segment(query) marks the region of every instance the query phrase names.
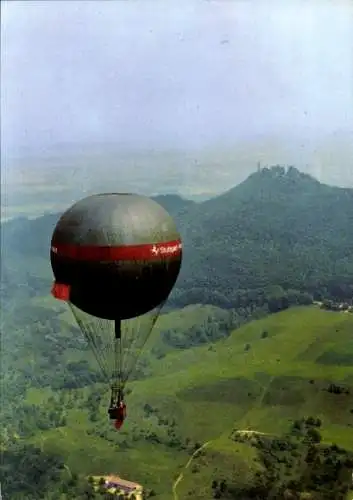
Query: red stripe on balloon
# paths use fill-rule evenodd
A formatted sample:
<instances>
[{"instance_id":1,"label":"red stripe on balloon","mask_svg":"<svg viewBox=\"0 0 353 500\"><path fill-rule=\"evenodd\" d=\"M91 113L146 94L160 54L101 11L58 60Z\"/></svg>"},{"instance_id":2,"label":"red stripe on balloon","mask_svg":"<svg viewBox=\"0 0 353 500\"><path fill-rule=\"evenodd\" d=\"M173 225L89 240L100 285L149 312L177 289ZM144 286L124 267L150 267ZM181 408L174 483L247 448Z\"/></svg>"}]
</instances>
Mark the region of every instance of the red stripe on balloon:
<instances>
[{"instance_id":1,"label":"red stripe on balloon","mask_svg":"<svg viewBox=\"0 0 353 500\"><path fill-rule=\"evenodd\" d=\"M182 249L182 244L180 240L172 240L174 241L160 243L137 245L113 246L92 246L57 244L52 244L50 251L60 257L70 258L75 260L90 261L118 261L141 260L158 260L176 256L180 254Z\"/></svg>"}]
</instances>

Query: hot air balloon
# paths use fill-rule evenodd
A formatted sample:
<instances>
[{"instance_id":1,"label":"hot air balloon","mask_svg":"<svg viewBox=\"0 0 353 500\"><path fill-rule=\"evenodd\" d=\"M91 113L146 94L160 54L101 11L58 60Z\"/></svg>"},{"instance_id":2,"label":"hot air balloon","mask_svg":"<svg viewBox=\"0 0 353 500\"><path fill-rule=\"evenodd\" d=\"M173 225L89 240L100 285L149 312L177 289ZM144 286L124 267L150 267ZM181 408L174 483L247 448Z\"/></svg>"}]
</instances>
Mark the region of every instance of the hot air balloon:
<instances>
[{"instance_id":1,"label":"hot air balloon","mask_svg":"<svg viewBox=\"0 0 353 500\"><path fill-rule=\"evenodd\" d=\"M145 196L128 193L106 193L87 197L77 202L62 215L53 232L50 252L51 264L55 280L52 289L53 296L68 303L78 324L93 352L101 371L111 388L111 399L108 412L111 418L116 420L116 428L120 427L126 415L126 406L124 402L124 389L156 321L178 277L182 260L182 245L180 235L172 218L157 202Z\"/></svg>"}]
</instances>

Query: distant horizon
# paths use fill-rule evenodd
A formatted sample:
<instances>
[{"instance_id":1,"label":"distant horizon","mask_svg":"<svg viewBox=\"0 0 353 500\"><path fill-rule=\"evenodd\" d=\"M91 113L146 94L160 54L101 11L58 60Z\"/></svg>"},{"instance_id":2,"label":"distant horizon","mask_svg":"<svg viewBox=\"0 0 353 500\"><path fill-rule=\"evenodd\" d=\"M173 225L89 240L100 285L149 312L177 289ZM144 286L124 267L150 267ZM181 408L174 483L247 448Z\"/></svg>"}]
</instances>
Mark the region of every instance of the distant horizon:
<instances>
[{"instance_id":1,"label":"distant horizon","mask_svg":"<svg viewBox=\"0 0 353 500\"><path fill-rule=\"evenodd\" d=\"M244 178L258 161L269 164L292 164L325 182L341 185L353 185L353 150L352 33L350 19L353 12L351 2L304 1L282 2L207 2L167 3L156 0L153 9L145 2L118 2L62 1L40 2L19 0L15 2L1 2L1 54L2 60L1 149L7 175L13 161L54 156L58 173L70 164L87 189L91 189L103 172L105 159L97 155L112 153L108 161L109 172L116 165L116 176L127 178L122 155L132 170L148 169L156 181L178 183L188 186L200 184L219 190ZM170 153L170 164L166 158L154 167L151 158L157 152ZM85 161L72 162L77 150L88 157L89 175L84 173ZM117 150L120 155L116 163L114 158Z\"/></svg>"},{"instance_id":2,"label":"distant horizon","mask_svg":"<svg viewBox=\"0 0 353 500\"><path fill-rule=\"evenodd\" d=\"M237 141L233 145L211 144L207 147L152 147L142 146L138 148L125 144L117 144L112 141L83 143L58 143L40 151L35 148L18 148L17 154L4 154L2 160L2 185L13 184L30 176L33 169L43 171L40 175L44 178L50 174L47 169L52 170L58 180L61 176L63 183L68 182L70 169L74 172L76 178L80 178L88 190L95 189L96 180L102 181L105 177L107 184L114 173L132 182L137 182L141 176L147 179L149 174L167 189L169 184L178 185L178 190L186 190L188 196L192 195L188 188L198 185L202 191L211 195L222 192L230 185L236 185L257 169L258 162L261 166L290 165L326 184L341 187L353 187L353 134L346 133L332 134L319 146L312 149L303 146L299 138L285 143L277 138L260 137L255 141ZM17 175L20 168L22 175ZM194 195L199 196L198 191Z\"/></svg>"}]
</instances>

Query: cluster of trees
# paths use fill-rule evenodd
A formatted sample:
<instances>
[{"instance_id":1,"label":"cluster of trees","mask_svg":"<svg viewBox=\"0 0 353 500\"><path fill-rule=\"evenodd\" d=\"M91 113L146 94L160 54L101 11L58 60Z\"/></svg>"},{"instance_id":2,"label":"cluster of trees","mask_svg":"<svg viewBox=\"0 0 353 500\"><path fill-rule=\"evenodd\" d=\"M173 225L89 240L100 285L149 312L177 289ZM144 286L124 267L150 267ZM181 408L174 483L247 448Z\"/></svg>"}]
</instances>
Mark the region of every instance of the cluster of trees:
<instances>
[{"instance_id":1,"label":"cluster of trees","mask_svg":"<svg viewBox=\"0 0 353 500\"><path fill-rule=\"evenodd\" d=\"M77 327L65 323L57 316L62 310L54 311L49 308L42 307L32 304L27 300L20 301L15 298L12 303L12 308L5 310L2 316L2 339L4 350L3 365L8 377L12 371L21 376L22 381L26 386L41 387L50 387L55 390L85 387L97 382L103 382L103 376L96 366L88 361L90 352L88 344L84 340L80 331ZM71 349L77 351L82 359L71 361L68 356Z\"/></svg>"},{"instance_id":2,"label":"cluster of trees","mask_svg":"<svg viewBox=\"0 0 353 500\"><path fill-rule=\"evenodd\" d=\"M20 387L20 392L16 387L15 382L11 387L11 391L2 394L2 405L0 411L0 415L1 421L5 430L2 435L2 440L5 447L12 441L12 437L16 436L24 441L39 432L54 428L65 427L67 424L67 410L77 407L82 403L79 394L61 393L41 402L41 404L30 404L24 400L25 392L26 388Z\"/></svg>"},{"instance_id":3,"label":"cluster of trees","mask_svg":"<svg viewBox=\"0 0 353 500\"><path fill-rule=\"evenodd\" d=\"M119 493L109 493L104 485L103 477L97 486L92 477L88 478L68 470L62 458L54 453L45 452L34 446L27 444L20 440L12 440L2 453L2 459L0 463L0 479L2 487L2 493L5 497L15 500L55 500L63 499L92 500L124 500L128 498L133 500L135 496Z\"/></svg>"},{"instance_id":4,"label":"cluster of trees","mask_svg":"<svg viewBox=\"0 0 353 500\"><path fill-rule=\"evenodd\" d=\"M44 452L34 446L25 444L20 440L8 444L7 448L2 453L2 459L0 463L0 474L1 478L2 492L5 498L10 498L14 500L20 500L24 498L31 500L60 498L60 494L65 493L68 498L84 499L85 487L83 480L79 481L77 475L70 479L65 470L65 466L62 458L53 453Z\"/></svg>"},{"instance_id":5,"label":"cluster of trees","mask_svg":"<svg viewBox=\"0 0 353 500\"><path fill-rule=\"evenodd\" d=\"M17 427L19 435L26 438L33 436L35 432L39 430L43 431L52 428L62 427L66 426L66 421L65 410L61 408L58 409L45 407L40 407L36 405L23 404L18 406L16 414L17 422Z\"/></svg>"},{"instance_id":6,"label":"cluster of trees","mask_svg":"<svg viewBox=\"0 0 353 500\"><path fill-rule=\"evenodd\" d=\"M257 473L253 484L249 487L239 487L233 484L228 484L223 493L218 489L216 498L236 498L273 499L282 498L290 500L299 500L303 498L314 500L344 500L352 485L351 478L353 463L353 453L334 445L329 446L321 444L322 440L320 430L322 423L319 418L311 416L294 421L290 432L282 439L256 435L251 438L251 445L257 448L261 461L265 468L265 473ZM235 435L234 439L244 439Z\"/></svg>"},{"instance_id":7,"label":"cluster of trees","mask_svg":"<svg viewBox=\"0 0 353 500\"><path fill-rule=\"evenodd\" d=\"M175 348L182 349L216 341L229 335L234 327L236 318L232 311L219 311L219 314L211 313L198 323L190 325L186 324L175 325L175 327L167 329L162 332L162 340L168 345Z\"/></svg>"},{"instance_id":8,"label":"cluster of trees","mask_svg":"<svg viewBox=\"0 0 353 500\"><path fill-rule=\"evenodd\" d=\"M353 312L352 304L353 302L353 285L349 287L345 287L346 289L346 295L342 299L347 301L345 302L334 302L336 301L326 299L322 301L321 308L324 309L334 311L345 311L349 310L349 311ZM351 297L352 297L350 301L349 302L347 298L349 293L351 293Z\"/></svg>"},{"instance_id":9,"label":"cluster of trees","mask_svg":"<svg viewBox=\"0 0 353 500\"><path fill-rule=\"evenodd\" d=\"M89 435L94 434L107 441L115 444L121 449L127 449L136 446L136 442L141 441L145 441L153 444L162 445L177 451L183 451L191 455L194 452L201 446L200 443L180 432L175 418L171 417L166 417L158 408L152 407L149 403L145 403L143 410L146 419L154 418L156 425L152 428L148 423L141 421L139 426L130 426L128 440L124 431L120 432L118 436L108 421L101 422L87 431ZM83 405L91 409L96 407L96 396L94 395Z\"/></svg>"},{"instance_id":10,"label":"cluster of trees","mask_svg":"<svg viewBox=\"0 0 353 500\"><path fill-rule=\"evenodd\" d=\"M328 392L334 394L341 395L339 394L344 394L348 395L350 394L350 390L346 387L342 386L332 383L330 383L327 389Z\"/></svg>"},{"instance_id":11,"label":"cluster of trees","mask_svg":"<svg viewBox=\"0 0 353 500\"><path fill-rule=\"evenodd\" d=\"M278 312L292 306L301 305L311 305L314 299L313 294L303 291L292 289L286 289L280 285L273 285L262 288L249 289L228 291L227 294L211 287L195 287L191 284L190 288L186 288L178 287L172 292L170 300L171 304L175 307L184 307L192 303L211 304L224 309L232 309L239 311L250 309L251 311L258 310L262 310L268 313Z\"/></svg>"},{"instance_id":12,"label":"cluster of trees","mask_svg":"<svg viewBox=\"0 0 353 500\"><path fill-rule=\"evenodd\" d=\"M149 403L145 403L143 410L146 418L155 417L157 420L158 425L156 433L149 430L140 429L139 432L141 437L147 441L162 444L167 447L175 449L179 451L185 451L190 455L200 448L201 444L191 438L186 436L179 431L176 420L175 418L167 418L158 408L152 407Z\"/></svg>"},{"instance_id":13,"label":"cluster of trees","mask_svg":"<svg viewBox=\"0 0 353 500\"><path fill-rule=\"evenodd\" d=\"M243 324L254 319L259 319L271 313L276 313L286 309L291 306L300 305L310 305L313 301L313 297L307 293L293 290L285 291L281 286L270 286L263 290L258 290L242 291L237 294L234 307L222 311L221 315L211 315L201 322L192 326L176 325L172 328L167 329L162 332L162 339L166 345L179 349L183 349L207 343L215 342L229 335L234 329L239 327ZM158 358L162 357L165 353L159 344L152 351Z\"/></svg>"}]
</instances>

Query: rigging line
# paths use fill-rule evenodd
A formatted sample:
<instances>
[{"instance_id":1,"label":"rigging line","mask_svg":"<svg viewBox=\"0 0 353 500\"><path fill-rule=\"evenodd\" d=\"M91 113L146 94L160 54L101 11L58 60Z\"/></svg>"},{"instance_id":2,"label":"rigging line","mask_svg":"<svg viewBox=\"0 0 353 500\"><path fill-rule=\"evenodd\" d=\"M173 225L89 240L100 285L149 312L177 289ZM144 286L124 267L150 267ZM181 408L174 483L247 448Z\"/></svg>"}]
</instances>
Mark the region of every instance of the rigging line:
<instances>
[{"instance_id":1,"label":"rigging line","mask_svg":"<svg viewBox=\"0 0 353 500\"><path fill-rule=\"evenodd\" d=\"M136 361L132 367L127 373L125 383L129 377L130 376L140 357L144 347L149 337L158 318L159 314L165 303L167 299L165 299L158 307L158 308L152 322L152 325L150 329L149 333L144 341L136 358Z\"/></svg>"},{"instance_id":2,"label":"rigging line","mask_svg":"<svg viewBox=\"0 0 353 500\"><path fill-rule=\"evenodd\" d=\"M101 336L97 336L97 340L99 340L101 344L98 351L101 355L102 362L106 363L105 364L107 376L109 382L112 376L111 370L112 364L111 362L113 341L112 322L109 320L98 318L99 332Z\"/></svg>"},{"instance_id":3,"label":"rigging line","mask_svg":"<svg viewBox=\"0 0 353 500\"><path fill-rule=\"evenodd\" d=\"M136 353L139 348L139 344L141 340L141 335L138 334L141 330L146 332L148 338L151 330L150 317L148 322L144 321L146 318L142 316L132 325L129 337L130 337L130 344L126 349L124 356L124 368L123 373L125 374L123 378L125 382L136 365ZM143 335L142 338L143 341Z\"/></svg>"},{"instance_id":4,"label":"rigging line","mask_svg":"<svg viewBox=\"0 0 353 500\"><path fill-rule=\"evenodd\" d=\"M115 338L114 341L114 367L111 379L111 382L113 386L116 381L119 385L121 377L120 376L121 371L120 364L121 364L119 352L120 352L121 340L121 338Z\"/></svg>"},{"instance_id":5,"label":"rigging line","mask_svg":"<svg viewBox=\"0 0 353 500\"><path fill-rule=\"evenodd\" d=\"M110 335L109 328L110 325L107 321L97 318L97 329L93 323L91 327L93 331L93 338L97 338L94 342L94 347L100 362L100 366L103 366L104 370L105 376L108 382L110 381L110 377L109 360L106 355L106 351L108 351L107 344L109 344L106 337Z\"/></svg>"},{"instance_id":6,"label":"rigging line","mask_svg":"<svg viewBox=\"0 0 353 500\"><path fill-rule=\"evenodd\" d=\"M99 349L94 342L92 333L87 329L86 328L85 332L91 344L91 349L93 353L98 365L100 368L103 375L106 379L107 380L109 380L109 374L104 362L104 359L102 359Z\"/></svg>"},{"instance_id":7,"label":"rigging line","mask_svg":"<svg viewBox=\"0 0 353 500\"><path fill-rule=\"evenodd\" d=\"M138 363L139 358L143 351L143 347L150 337L153 326L153 319L149 318L148 325L142 324L142 328L146 335L138 335L138 338L134 341L132 347L131 345L130 353L128 357L130 361L129 363L126 363L125 370L126 375L125 376L126 380L130 376L133 371Z\"/></svg>"},{"instance_id":8,"label":"rigging line","mask_svg":"<svg viewBox=\"0 0 353 500\"><path fill-rule=\"evenodd\" d=\"M117 320L114 320L113 325L114 323L114 329L113 352L113 370L111 379L110 383L112 389L116 387L121 388L121 382L122 378L121 373L122 368L121 362L122 364L122 330L121 319Z\"/></svg>"},{"instance_id":9,"label":"rigging line","mask_svg":"<svg viewBox=\"0 0 353 500\"><path fill-rule=\"evenodd\" d=\"M103 375L108 382L110 378L108 372L99 354L98 347L96 344L94 333L91 330L90 325L86 326L84 322L81 318L77 308L71 304L69 304L75 318L82 332L86 338L90 346L97 363L100 368Z\"/></svg>"},{"instance_id":10,"label":"rigging line","mask_svg":"<svg viewBox=\"0 0 353 500\"><path fill-rule=\"evenodd\" d=\"M135 348L136 344L140 339L140 334L143 316L135 319L128 323L126 330L128 330L124 336L126 342L126 346L124 346L124 353L122 357L122 377L124 372L128 371L129 366L132 362L133 365L134 356L133 352Z\"/></svg>"},{"instance_id":11,"label":"rigging line","mask_svg":"<svg viewBox=\"0 0 353 500\"><path fill-rule=\"evenodd\" d=\"M102 360L97 346L94 337L94 335L90 328L83 325L82 328L84 334L88 340L90 346L98 365L100 368L105 378L108 378L108 374L105 366L103 360Z\"/></svg>"}]
</instances>

